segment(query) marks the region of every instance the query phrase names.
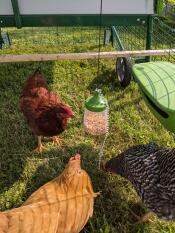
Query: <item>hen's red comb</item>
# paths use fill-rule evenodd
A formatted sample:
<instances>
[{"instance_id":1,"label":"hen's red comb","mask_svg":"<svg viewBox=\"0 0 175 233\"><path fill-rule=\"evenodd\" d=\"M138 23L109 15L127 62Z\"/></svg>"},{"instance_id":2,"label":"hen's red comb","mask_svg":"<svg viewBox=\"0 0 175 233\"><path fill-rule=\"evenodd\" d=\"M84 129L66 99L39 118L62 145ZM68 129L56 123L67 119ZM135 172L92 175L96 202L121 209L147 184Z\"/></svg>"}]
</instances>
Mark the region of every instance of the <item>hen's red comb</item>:
<instances>
[{"instance_id":1,"label":"hen's red comb","mask_svg":"<svg viewBox=\"0 0 175 233\"><path fill-rule=\"evenodd\" d=\"M68 106L64 105L63 107L66 112L67 112L68 116L73 117L74 115L74 113Z\"/></svg>"}]
</instances>

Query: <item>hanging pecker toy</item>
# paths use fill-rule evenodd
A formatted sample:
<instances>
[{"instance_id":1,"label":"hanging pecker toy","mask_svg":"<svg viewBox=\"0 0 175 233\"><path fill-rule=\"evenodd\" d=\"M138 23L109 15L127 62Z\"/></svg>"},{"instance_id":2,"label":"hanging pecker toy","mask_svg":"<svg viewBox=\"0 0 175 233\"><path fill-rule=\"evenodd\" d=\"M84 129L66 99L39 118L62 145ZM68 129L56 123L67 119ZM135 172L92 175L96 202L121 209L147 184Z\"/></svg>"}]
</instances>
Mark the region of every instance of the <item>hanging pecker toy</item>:
<instances>
[{"instance_id":1,"label":"hanging pecker toy","mask_svg":"<svg viewBox=\"0 0 175 233\"><path fill-rule=\"evenodd\" d=\"M107 101L101 93L101 91L100 89L96 89L94 95L89 97L86 101L85 104L84 123L84 128L85 132L95 136L104 135L108 132L108 106Z\"/></svg>"},{"instance_id":2,"label":"hanging pecker toy","mask_svg":"<svg viewBox=\"0 0 175 233\"><path fill-rule=\"evenodd\" d=\"M85 132L94 136L105 136L102 144L100 148L99 157L99 165L100 167L100 163L102 156L103 158L103 149L106 139L108 135L109 115L109 109L107 100L102 94L100 89L96 89L94 95L89 97L86 101L85 104L84 123L84 130Z\"/></svg>"}]
</instances>

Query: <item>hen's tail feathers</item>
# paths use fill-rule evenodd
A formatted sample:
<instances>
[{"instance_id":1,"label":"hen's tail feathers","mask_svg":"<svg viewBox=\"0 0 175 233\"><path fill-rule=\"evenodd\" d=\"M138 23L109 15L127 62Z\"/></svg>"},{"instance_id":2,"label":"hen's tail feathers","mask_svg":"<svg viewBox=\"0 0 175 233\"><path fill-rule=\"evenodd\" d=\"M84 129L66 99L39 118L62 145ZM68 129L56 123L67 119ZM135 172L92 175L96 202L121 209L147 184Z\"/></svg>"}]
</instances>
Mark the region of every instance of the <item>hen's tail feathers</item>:
<instances>
[{"instance_id":1,"label":"hen's tail feathers","mask_svg":"<svg viewBox=\"0 0 175 233\"><path fill-rule=\"evenodd\" d=\"M6 215L0 212L0 233L7 233L8 231L8 219Z\"/></svg>"}]
</instances>

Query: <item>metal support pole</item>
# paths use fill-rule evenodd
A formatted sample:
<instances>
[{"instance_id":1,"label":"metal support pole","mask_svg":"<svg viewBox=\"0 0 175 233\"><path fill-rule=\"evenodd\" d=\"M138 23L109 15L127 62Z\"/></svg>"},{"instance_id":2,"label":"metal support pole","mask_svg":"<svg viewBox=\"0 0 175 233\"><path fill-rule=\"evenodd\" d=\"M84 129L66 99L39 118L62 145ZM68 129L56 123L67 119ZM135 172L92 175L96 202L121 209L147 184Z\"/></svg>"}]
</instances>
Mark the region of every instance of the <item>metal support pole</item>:
<instances>
[{"instance_id":1,"label":"metal support pole","mask_svg":"<svg viewBox=\"0 0 175 233\"><path fill-rule=\"evenodd\" d=\"M18 0L11 0L12 5L13 9L14 15L16 26L17 28L21 28L22 26L20 13L19 9Z\"/></svg>"},{"instance_id":2,"label":"metal support pole","mask_svg":"<svg viewBox=\"0 0 175 233\"><path fill-rule=\"evenodd\" d=\"M3 39L1 35L1 27L0 30L0 49L2 49L4 43Z\"/></svg>"},{"instance_id":3,"label":"metal support pole","mask_svg":"<svg viewBox=\"0 0 175 233\"><path fill-rule=\"evenodd\" d=\"M146 46L146 50L151 50L152 37L153 29L153 16L151 15L149 16L148 16L147 31ZM148 63L150 61L150 57L145 57L145 59Z\"/></svg>"},{"instance_id":4,"label":"metal support pole","mask_svg":"<svg viewBox=\"0 0 175 233\"><path fill-rule=\"evenodd\" d=\"M115 26L112 26L113 40L115 38L119 47L121 51L124 51L125 50L120 38ZM113 43L113 48L114 46L114 41Z\"/></svg>"},{"instance_id":5,"label":"metal support pole","mask_svg":"<svg viewBox=\"0 0 175 233\"><path fill-rule=\"evenodd\" d=\"M112 47L114 48L114 34L111 26L111 34L110 39Z\"/></svg>"}]
</instances>

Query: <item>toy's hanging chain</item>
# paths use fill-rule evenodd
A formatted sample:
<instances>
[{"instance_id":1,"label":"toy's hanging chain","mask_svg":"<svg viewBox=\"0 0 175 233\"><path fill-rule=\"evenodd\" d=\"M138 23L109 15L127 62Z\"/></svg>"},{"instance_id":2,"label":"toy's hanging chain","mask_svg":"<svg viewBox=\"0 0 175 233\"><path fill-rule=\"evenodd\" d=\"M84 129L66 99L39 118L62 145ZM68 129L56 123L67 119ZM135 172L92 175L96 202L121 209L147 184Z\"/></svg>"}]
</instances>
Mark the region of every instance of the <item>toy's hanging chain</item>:
<instances>
[{"instance_id":1,"label":"toy's hanging chain","mask_svg":"<svg viewBox=\"0 0 175 233\"><path fill-rule=\"evenodd\" d=\"M101 165L101 161L103 158L103 151L106 140L109 134L109 106L107 100L106 101L107 109L106 107L107 115L107 122L108 120L107 125L107 131L104 136L104 140L103 140L99 150L99 155L98 166L99 170Z\"/></svg>"},{"instance_id":2,"label":"toy's hanging chain","mask_svg":"<svg viewBox=\"0 0 175 233\"><path fill-rule=\"evenodd\" d=\"M99 43L98 58L98 65L97 76L99 76L100 70L100 59L101 43L101 36L102 20L102 12L103 0L101 0L100 3L100 21L99 36ZM103 140L99 150L98 168L100 169L101 160L103 159L103 151L105 143L109 133L108 131L110 130L107 128L107 132L106 133L104 137L104 140ZM109 119L109 108L107 100L106 102L107 110L106 108L107 114L107 120ZM108 126L109 125L107 121L107 126L108 128Z\"/></svg>"},{"instance_id":3,"label":"toy's hanging chain","mask_svg":"<svg viewBox=\"0 0 175 233\"><path fill-rule=\"evenodd\" d=\"M97 72L97 76L99 76L100 68L100 59L101 45L101 35L102 21L102 8L103 0L101 0L100 3L100 20L99 35L99 39L98 43L99 41L98 47L99 45L98 52L98 61Z\"/></svg>"}]
</instances>

